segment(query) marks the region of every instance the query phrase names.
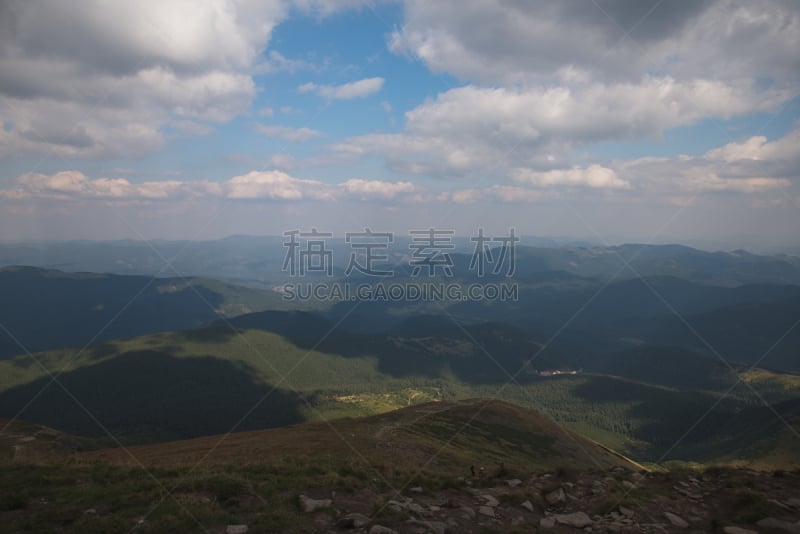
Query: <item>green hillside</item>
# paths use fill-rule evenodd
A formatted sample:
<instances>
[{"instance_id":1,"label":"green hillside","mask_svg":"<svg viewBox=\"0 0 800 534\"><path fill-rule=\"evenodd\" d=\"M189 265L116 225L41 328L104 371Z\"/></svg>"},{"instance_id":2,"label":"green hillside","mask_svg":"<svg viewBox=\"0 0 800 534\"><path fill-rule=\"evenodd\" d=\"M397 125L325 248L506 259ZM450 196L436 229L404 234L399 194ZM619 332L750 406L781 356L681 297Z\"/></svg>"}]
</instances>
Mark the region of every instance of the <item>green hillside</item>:
<instances>
[{"instance_id":1,"label":"green hillside","mask_svg":"<svg viewBox=\"0 0 800 534\"><path fill-rule=\"evenodd\" d=\"M541 377L536 374L539 362L525 365L541 346L511 327L496 324L474 325L449 335L416 337L338 334L321 339L315 336L326 330L326 322L315 315L291 312L288 317L270 314L235 320L241 322L274 321L276 331L291 325L299 331L282 334L251 328L235 332L224 326L160 334L103 343L77 356L73 349L41 353L35 356L51 372L62 371L57 384L49 384L51 378L27 356L0 361L0 416L22 418L72 433L102 438L106 434L97 421L126 443L150 442L281 426L300 422L378 413L420 402L478 397L499 398L542 411L545 415L638 459L657 460L668 450L672 459L692 460L692 444L706 442L718 430L724 433L724 422L747 408L758 406L759 400L736 376L723 371L700 391L674 386L629 366L638 376L612 376L594 373ZM748 382L774 403L798 397L796 386L778 388L771 379ZM712 408L699 432L673 450L672 445L688 430L695 417ZM89 418L64 388L97 418ZM700 357L698 372L706 371L709 364ZM694 363L686 354L678 352L687 367ZM313 337L292 337L299 332L314 333ZM664 348L653 357L668 358Z\"/></svg>"}]
</instances>

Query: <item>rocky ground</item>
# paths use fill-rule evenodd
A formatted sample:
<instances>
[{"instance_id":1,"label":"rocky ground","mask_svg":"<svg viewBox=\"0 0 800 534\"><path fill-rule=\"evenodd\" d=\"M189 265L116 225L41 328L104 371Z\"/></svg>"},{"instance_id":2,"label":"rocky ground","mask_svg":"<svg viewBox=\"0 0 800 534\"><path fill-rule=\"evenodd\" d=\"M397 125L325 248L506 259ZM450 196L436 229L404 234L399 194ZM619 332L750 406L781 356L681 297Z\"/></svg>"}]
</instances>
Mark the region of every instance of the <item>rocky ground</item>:
<instances>
[{"instance_id":1,"label":"rocky ground","mask_svg":"<svg viewBox=\"0 0 800 534\"><path fill-rule=\"evenodd\" d=\"M561 532L723 532L728 534L769 533L800 533L800 473L764 472L722 469L703 471L639 473L619 468L602 473L571 473L563 471L532 476L526 479L494 479L468 478L460 481L464 486L437 490L411 486L399 494L393 491L375 492L363 489L344 495L311 488L299 497L300 512L311 516L317 532L354 532L374 534L402 533ZM229 533L246 532L244 525L227 527Z\"/></svg>"}]
</instances>

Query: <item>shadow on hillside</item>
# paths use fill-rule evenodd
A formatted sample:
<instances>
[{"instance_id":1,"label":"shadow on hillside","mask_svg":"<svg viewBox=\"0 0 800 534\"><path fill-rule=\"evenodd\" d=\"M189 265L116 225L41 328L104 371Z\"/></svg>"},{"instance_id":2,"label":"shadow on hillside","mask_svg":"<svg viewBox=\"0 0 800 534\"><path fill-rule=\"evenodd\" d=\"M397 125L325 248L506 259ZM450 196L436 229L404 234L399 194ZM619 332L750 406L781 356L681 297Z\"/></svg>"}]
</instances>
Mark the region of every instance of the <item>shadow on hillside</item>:
<instances>
[{"instance_id":1,"label":"shadow on hillside","mask_svg":"<svg viewBox=\"0 0 800 534\"><path fill-rule=\"evenodd\" d=\"M88 343L139 336L153 333L202 327L219 318L216 312L225 302L224 295L191 280L192 287L188 287L183 279L155 279L145 276L124 276L77 273L53 273L31 268L21 268L17 270L0 272L0 321L8 331L13 333L13 339L4 332L0 332L0 359L25 353L16 340L29 351L34 352L66 347L82 347Z\"/></svg>"},{"instance_id":2,"label":"shadow on hillside","mask_svg":"<svg viewBox=\"0 0 800 534\"><path fill-rule=\"evenodd\" d=\"M599 406L597 410L599 427L604 413L608 413L610 419L619 419L631 423L633 437L650 444L642 457L646 460L661 460L660 456L678 444L686 446L693 442L710 438L718 432L736 411L739 403L733 397L720 402L715 394L697 391L680 391L602 376L593 376L587 381L577 385L570 390L575 396ZM619 410L624 410L622 418L613 413Z\"/></svg>"},{"instance_id":3,"label":"shadow on hillside","mask_svg":"<svg viewBox=\"0 0 800 534\"><path fill-rule=\"evenodd\" d=\"M518 381L523 382L531 378L527 372L520 372L524 365L538 350L539 346L524 332L506 324L492 323L459 327L445 316L430 316L407 319L409 325L400 324L387 333L355 333L344 329L334 321L315 313L292 311L267 311L232 318L231 324L241 329L256 329L281 335L301 350L315 351L347 358L375 358L380 372L397 378L418 377L438 378L454 375L464 383L479 384L504 383L516 374ZM188 331L177 334L183 336L197 336L202 331ZM229 329L227 334L223 331L219 333L209 332L203 335L236 335ZM214 329L225 328L217 323Z\"/></svg>"},{"instance_id":4,"label":"shadow on hillside","mask_svg":"<svg viewBox=\"0 0 800 534\"><path fill-rule=\"evenodd\" d=\"M180 439L228 432L234 428L239 431L281 426L302 422L301 407L304 400L295 393L278 389L259 381L254 370L245 364L230 362L211 357L180 358L167 351L143 350L129 353L66 373L43 390L51 379L47 377L0 392L0 416L19 418L75 434L90 436L104 436L106 429L125 443L158 439Z\"/></svg>"}]
</instances>

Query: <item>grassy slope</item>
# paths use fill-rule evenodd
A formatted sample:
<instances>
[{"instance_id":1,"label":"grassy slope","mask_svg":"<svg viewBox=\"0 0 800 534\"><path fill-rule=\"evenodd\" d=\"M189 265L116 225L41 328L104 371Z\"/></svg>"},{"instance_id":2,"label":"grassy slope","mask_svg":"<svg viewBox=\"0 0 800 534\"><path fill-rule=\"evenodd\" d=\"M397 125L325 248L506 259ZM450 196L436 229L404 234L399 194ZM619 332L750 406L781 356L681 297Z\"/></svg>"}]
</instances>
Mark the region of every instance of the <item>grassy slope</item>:
<instances>
[{"instance_id":1,"label":"grassy slope","mask_svg":"<svg viewBox=\"0 0 800 534\"><path fill-rule=\"evenodd\" d=\"M469 465L495 466L502 463L510 470L537 470L562 465L581 469L619 466L639 467L553 422L540 414L502 401L473 399L463 401L426 403L382 414L355 419L347 418L329 422L318 422L268 430L207 437L177 442L132 447L126 452L115 448L82 453L80 460L130 464L134 456L139 463L156 466L192 464L202 461L214 464L272 464L287 460L340 459L393 472L402 469L419 469L431 474L452 476L467 473Z\"/></svg>"}]
</instances>

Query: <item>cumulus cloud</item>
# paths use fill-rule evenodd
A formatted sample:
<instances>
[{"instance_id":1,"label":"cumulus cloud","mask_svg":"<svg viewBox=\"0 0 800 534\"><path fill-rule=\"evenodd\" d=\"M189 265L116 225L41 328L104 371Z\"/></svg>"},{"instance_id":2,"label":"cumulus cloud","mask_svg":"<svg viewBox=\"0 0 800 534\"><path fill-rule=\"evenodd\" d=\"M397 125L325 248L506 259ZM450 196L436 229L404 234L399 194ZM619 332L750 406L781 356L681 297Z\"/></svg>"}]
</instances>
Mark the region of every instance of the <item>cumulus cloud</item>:
<instances>
[{"instance_id":1,"label":"cumulus cloud","mask_svg":"<svg viewBox=\"0 0 800 534\"><path fill-rule=\"evenodd\" d=\"M0 133L0 156L36 153L66 157L137 157L163 147L165 140L161 128L166 124L189 125L193 121L223 122L247 111L255 92L250 69L268 43L273 27L287 16L288 8L284 1L214 0L192 4L177 0L148 0L131 4L100 4L87 0L68 2L3 2L0 10L0 101L8 127ZM184 133L206 133L208 128L184 128Z\"/></svg>"},{"instance_id":2,"label":"cumulus cloud","mask_svg":"<svg viewBox=\"0 0 800 534\"><path fill-rule=\"evenodd\" d=\"M298 87L298 91L301 93L315 92L327 100L347 100L367 97L380 91L384 83L384 79L379 77L373 77L339 85L319 85L309 82Z\"/></svg>"},{"instance_id":3,"label":"cumulus cloud","mask_svg":"<svg viewBox=\"0 0 800 534\"><path fill-rule=\"evenodd\" d=\"M521 183L526 183L541 187L562 186L583 186L593 188L629 188L630 184L626 181L619 178L614 170L595 164L584 168L576 167L569 169L554 170L543 172L536 172L526 169L519 169L514 172L514 180Z\"/></svg>"},{"instance_id":4,"label":"cumulus cloud","mask_svg":"<svg viewBox=\"0 0 800 534\"><path fill-rule=\"evenodd\" d=\"M641 187L657 192L687 191L691 192L726 191L745 193L754 193L791 187L793 181L800 181L800 129L796 129L779 138L768 142L765 136L754 136L739 142L733 142L711 150L700 156L658 157L649 157L615 162L615 169L620 177Z\"/></svg>"},{"instance_id":5,"label":"cumulus cloud","mask_svg":"<svg viewBox=\"0 0 800 534\"><path fill-rule=\"evenodd\" d=\"M410 182L388 182L376 180L351 179L341 184L344 189L350 194L365 199L371 198L392 199L396 197L400 194L407 194L414 193L418 189Z\"/></svg>"},{"instance_id":6,"label":"cumulus cloud","mask_svg":"<svg viewBox=\"0 0 800 534\"><path fill-rule=\"evenodd\" d=\"M260 172L254 171L245 175L237 176L223 183L222 188L225 192L225 197L233 199L261 199L300 200L305 198L320 199L330 199L334 197L330 186L319 181L298 179L280 171L264 171Z\"/></svg>"},{"instance_id":7,"label":"cumulus cloud","mask_svg":"<svg viewBox=\"0 0 800 534\"><path fill-rule=\"evenodd\" d=\"M49 175L41 173L26 173L16 179L17 188L0 189L0 200L56 199L64 200L75 199L122 200L134 201L173 200L202 197L223 198L234 200L275 200L282 201L351 199L364 200L388 200L409 197L419 189L409 182L394 182L353 178L340 183L327 183L320 180L298 178L278 170L254 171L219 182L204 180L181 180L149 181L134 183L125 178L115 177L90 178L80 171L62 171Z\"/></svg>"},{"instance_id":8,"label":"cumulus cloud","mask_svg":"<svg viewBox=\"0 0 800 534\"><path fill-rule=\"evenodd\" d=\"M780 139L769 142L765 136L754 136L738 143L734 142L708 152L704 156L707 160L729 162L740 162L744 160L759 161L782 160L793 160L800 163L800 129L796 129Z\"/></svg>"},{"instance_id":9,"label":"cumulus cloud","mask_svg":"<svg viewBox=\"0 0 800 534\"><path fill-rule=\"evenodd\" d=\"M727 0L658 2L585 2L581 0L506 2L408 0L404 4L404 24L391 34L388 45L392 52L416 56L434 72L447 72L464 80L464 86L443 92L406 113L404 131L394 134L366 134L332 144L331 149L354 158L373 154L383 157L388 167L397 172L448 177L520 179L524 175L530 185L585 185L591 187L628 188L641 181L622 175L621 168L575 170L577 153L595 144L661 138L666 130L693 125L708 119L725 120L761 112L773 113L797 94L800 75L800 5L774 0ZM703 164L730 162L731 158L772 159L777 147L765 148L766 138L757 137L740 146L723 147L703 159ZM717 189L754 190L773 182L726 183L727 170L716 169L723 182L706 181ZM772 173L760 174L739 168L748 178L771 178Z\"/></svg>"},{"instance_id":10,"label":"cumulus cloud","mask_svg":"<svg viewBox=\"0 0 800 534\"><path fill-rule=\"evenodd\" d=\"M57 198L61 199L76 198L117 199L138 200L176 198L195 193L204 188L204 184L171 180L154 182L132 183L124 178L104 178L91 179L78 171L62 171L51 175L47 175L39 173L27 173L17 178L17 182L22 188L15 190L18 198Z\"/></svg>"},{"instance_id":11,"label":"cumulus cloud","mask_svg":"<svg viewBox=\"0 0 800 534\"><path fill-rule=\"evenodd\" d=\"M281 139L292 142L305 142L320 136L321 132L306 127L294 128L278 125L268 125L258 124L256 127L256 132L262 135L269 137L281 138Z\"/></svg>"},{"instance_id":12,"label":"cumulus cloud","mask_svg":"<svg viewBox=\"0 0 800 534\"><path fill-rule=\"evenodd\" d=\"M759 93L754 90L737 89L715 81L679 82L671 78L651 77L638 84L627 83L613 84L596 83L573 88L564 86L523 89L503 88L486 88L470 85L449 90L407 112L405 132L397 134L369 134L344 140L332 145L333 150L355 156L374 154L382 155L393 170L422 174L473 176L487 168L498 168L508 174L512 168L521 167L542 170L568 166L574 150L594 143L639 139L643 137L658 138L666 129L689 125L708 117L724 119L750 112L775 110L786 97L782 91Z\"/></svg>"},{"instance_id":13,"label":"cumulus cloud","mask_svg":"<svg viewBox=\"0 0 800 534\"><path fill-rule=\"evenodd\" d=\"M789 80L797 80L800 64L796 51L800 45L800 11L795 3L769 0L711 0L702 2L679 0L657 3L629 1L587 3L582 0L506 2L486 2L475 0L408 0L405 4L405 24L391 35L389 45L393 52L417 56L435 72L448 72L467 80L488 84L505 83L537 83L553 81L553 72L564 82L583 79L636 82L646 72L667 74L683 81L706 77L731 83L750 78L755 71L780 84Z\"/></svg>"}]
</instances>

